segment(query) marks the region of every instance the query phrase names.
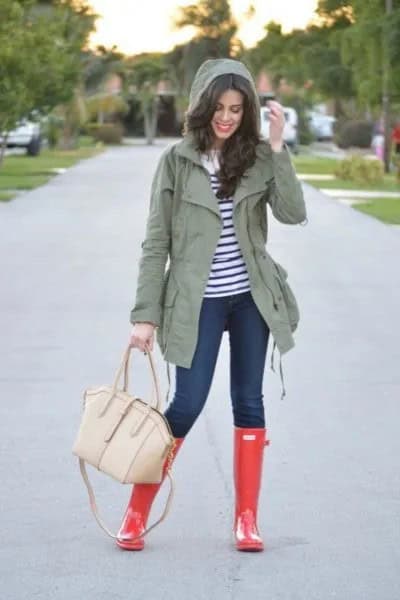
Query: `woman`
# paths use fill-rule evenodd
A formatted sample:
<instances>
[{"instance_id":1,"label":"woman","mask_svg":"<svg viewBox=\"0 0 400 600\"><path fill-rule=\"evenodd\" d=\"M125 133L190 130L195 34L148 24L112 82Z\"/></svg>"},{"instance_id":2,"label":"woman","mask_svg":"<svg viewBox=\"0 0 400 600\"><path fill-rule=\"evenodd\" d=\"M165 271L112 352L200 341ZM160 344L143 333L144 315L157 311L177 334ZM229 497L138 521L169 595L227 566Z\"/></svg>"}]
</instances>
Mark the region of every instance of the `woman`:
<instances>
[{"instance_id":1,"label":"woman","mask_svg":"<svg viewBox=\"0 0 400 600\"><path fill-rule=\"evenodd\" d=\"M400 182L400 120L398 120L395 125L392 131L391 135L391 139L393 143L393 151L394 161L396 169L396 173L397 181Z\"/></svg>"},{"instance_id":2,"label":"woman","mask_svg":"<svg viewBox=\"0 0 400 600\"><path fill-rule=\"evenodd\" d=\"M150 208L140 264L135 305L131 313L131 345L145 352L153 349L154 330L165 359L176 365L175 394L165 413L176 441L173 459L206 402L213 376L222 335L226 329L229 333L231 356L230 364L231 394L234 425L234 473L236 496L234 530L237 550L258 551L264 548L257 526L257 511L264 447L268 444L263 403L262 386L267 348L270 332L281 354L289 350L294 344L292 335L299 318L297 303L286 280L287 272L264 250L267 239L267 202L278 221L294 224L307 219L301 187L295 175L287 149L283 143L284 113L278 102L270 102L270 142L260 139L260 107L253 79L243 63L229 59L206 60L198 70L192 85L182 140L167 147L160 158L152 183ZM160 486L156 484L135 485L118 535L117 544L123 549L140 550L145 546L143 538L132 540L145 529L152 503Z\"/></svg>"}]
</instances>

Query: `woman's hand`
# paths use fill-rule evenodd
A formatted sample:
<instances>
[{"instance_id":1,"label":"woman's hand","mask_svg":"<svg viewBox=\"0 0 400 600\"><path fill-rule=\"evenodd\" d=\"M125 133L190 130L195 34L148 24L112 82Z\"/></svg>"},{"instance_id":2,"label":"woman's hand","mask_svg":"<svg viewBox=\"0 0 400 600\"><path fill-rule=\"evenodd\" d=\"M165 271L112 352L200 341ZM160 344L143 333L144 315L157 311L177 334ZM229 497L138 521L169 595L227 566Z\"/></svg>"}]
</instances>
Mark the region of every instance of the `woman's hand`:
<instances>
[{"instance_id":1,"label":"woman's hand","mask_svg":"<svg viewBox=\"0 0 400 600\"><path fill-rule=\"evenodd\" d=\"M156 327L153 323L145 322L139 322L134 324L131 333L130 342L130 346L135 348L135 347L144 352L152 351L154 343L154 331Z\"/></svg>"},{"instance_id":2,"label":"woman's hand","mask_svg":"<svg viewBox=\"0 0 400 600\"><path fill-rule=\"evenodd\" d=\"M278 152L282 150L283 146L283 134L285 119L283 108L281 104L271 99L268 103L268 108L270 109L269 118L269 140L271 147L273 151Z\"/></svg>"}]
</instances>

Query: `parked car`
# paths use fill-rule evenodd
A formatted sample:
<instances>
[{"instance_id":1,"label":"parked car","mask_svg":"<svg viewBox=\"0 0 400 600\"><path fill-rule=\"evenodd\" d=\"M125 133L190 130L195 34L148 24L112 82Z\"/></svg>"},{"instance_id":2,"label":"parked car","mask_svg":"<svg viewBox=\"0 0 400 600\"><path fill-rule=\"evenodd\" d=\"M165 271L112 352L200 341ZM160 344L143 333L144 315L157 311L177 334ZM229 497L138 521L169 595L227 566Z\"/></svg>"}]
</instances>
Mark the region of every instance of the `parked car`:
<instances>
[{"instance_id":1,"label":"parked car","mask_svg":"<svg viewBox=\"0 0 400 600\"><path fill-rule=\"evenodd\" d=\"M41 136L40 123L31 121L27 119L23 119L18 122L16 127L12 130L8 132L6 144L8 148L25 148L28 155L35 156L40 153L41 145ZM4 131L0 136L0 144L2 143L5 135Z\"/></svg>"},{"instance_id":2,"label":"parked car","mask_svg":"<svg viewBox=\"0 0 400 600\"><path fill-rule=\"evenodd\" d=\"M332 140L334 135L334 124L336 120L334 116L327 115L313 111L310 111L308 115L309 121L309 127L311 132L315 138L319 141Z\"/></svg>"},{"instance_id":3,"label":"parked car","mask_svg":"<svg viewBox=\"0 0 400 600\"><path fill-rule=\"evenodd\" d=\"M293 153L297 154L298 150L298 115L296 110L291 107L283 106L285 121L283 136L284 142L290 147ZM268 139L269 137L269 115L270 109L266 106L262 106L260 110L261 112L261 135Z\"/></svg>"}]
</instances>

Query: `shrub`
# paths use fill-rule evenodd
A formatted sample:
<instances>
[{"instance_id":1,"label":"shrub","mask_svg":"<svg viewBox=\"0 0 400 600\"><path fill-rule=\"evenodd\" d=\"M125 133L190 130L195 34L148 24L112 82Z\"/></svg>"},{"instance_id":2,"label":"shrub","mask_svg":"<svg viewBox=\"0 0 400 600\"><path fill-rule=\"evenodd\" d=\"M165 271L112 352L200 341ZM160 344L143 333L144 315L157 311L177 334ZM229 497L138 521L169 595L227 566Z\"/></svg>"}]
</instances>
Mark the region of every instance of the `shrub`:
<instances>
[{"instance_id":1,"label":"shrub","mask_svg":"<svg viewBox=\"0 0 400 600\"><path fill-rule=\"evenodd\" d=\"M364 158L360 156L354 155L339 162L335 170L335 175L341 179L352 181L362 184L367 183L378 183L383 180L384 170L384 165L379 159L373 158Z\"/></svg>"},{"instance_id":2,"label":"shrub","mask_svg":"<svg viewBox=\"0 0 400 600\"><path fill-rule=\"evenodd\" d=\"M92 136L96 141L100 141L106 144L121 144L124 131L122 124L118 123L111 123L97 124L91 123L86 126L86 130L88 134Z\"/></svg>"},{"instance_id":3,"label":"shrub","mask_svg":"<svg viewBox=\"0 0 400 600\"><path fill-rule=\"evenodd\" d=\"M348 148L352 146L362 148L368 148L371 146L373 131L373 123L368 121L358 120L356 121L346 121L339 126L335 135L335 141L340 148Z\"/></svg>"},{"instance_id":4,"label":"shrub","mask_svg":"<svg viewBox=\"0 0 400 600\"><path fill-rule=\"evenodd\" d=\"M43 128L45 137L47 138L48 144L50 148L56 148L60 140L62 131L63 120L56 116L57 115L50 114L44 122Z\"/></svg>"}]
</instances>

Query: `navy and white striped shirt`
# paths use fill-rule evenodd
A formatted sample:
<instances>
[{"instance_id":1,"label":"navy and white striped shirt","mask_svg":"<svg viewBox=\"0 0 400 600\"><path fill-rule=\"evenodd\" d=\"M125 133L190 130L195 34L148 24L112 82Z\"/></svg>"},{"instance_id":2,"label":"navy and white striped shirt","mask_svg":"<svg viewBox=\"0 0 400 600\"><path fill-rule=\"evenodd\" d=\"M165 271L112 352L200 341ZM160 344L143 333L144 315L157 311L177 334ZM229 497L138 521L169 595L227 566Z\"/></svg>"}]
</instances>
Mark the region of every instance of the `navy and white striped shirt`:
<instances>
[{"instance_id":1,"label":"navy and white striped shirt","mask_svg":"<svg viewBox=\"0 0 400 600\"><path fill-rule=\"evenodd\" d=\"M228 198L218 199L221 214L223 221L223 228L214 255L204 297L220 297L242 293L250 290L249 280L246 266L238 243L236 237L233 224L233 197ZM218 165L210 158L203 153L202 158L203 164L210 174L212 191L215 193L219 190L219 180L216 172Z\"/></svg>"}]
</instances>

